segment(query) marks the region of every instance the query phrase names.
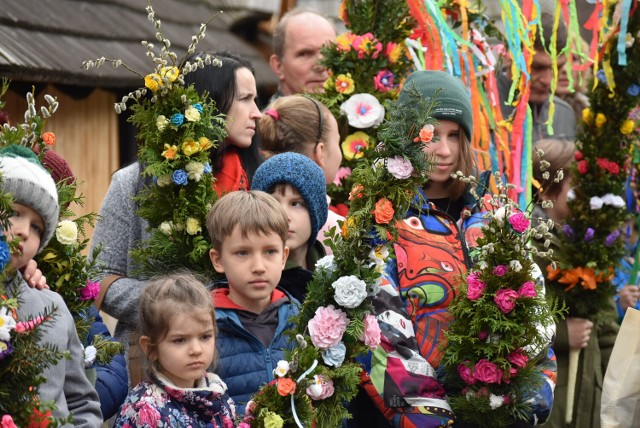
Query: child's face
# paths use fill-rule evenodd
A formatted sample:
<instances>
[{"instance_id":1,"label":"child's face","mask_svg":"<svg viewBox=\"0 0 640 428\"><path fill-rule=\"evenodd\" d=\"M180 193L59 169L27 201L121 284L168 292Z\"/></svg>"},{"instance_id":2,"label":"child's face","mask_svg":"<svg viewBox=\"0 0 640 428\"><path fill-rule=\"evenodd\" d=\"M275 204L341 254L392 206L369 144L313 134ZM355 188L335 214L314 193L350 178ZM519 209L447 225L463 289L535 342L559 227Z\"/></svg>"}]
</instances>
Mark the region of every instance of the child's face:
<instances>
[{"instance_id":1,"label":"child's face","mask_svg":"<svg viewBox=\"0 0 640 428\"><path fill-rule=\"evenodd\" d=\"M279 283L289 251L278 234L273 231L266 235L262 234L250 233L244 238L238 225L236 226L232 234L223 239L220 252L214 249L210 249L210 258L216 271L225 274L229 284L229 297L234 303L255 313L260 313L270 304L272 292Z\"/></svg>"},{"instance_id":2,"label":"child's face","mask_svg":"<svg viewBox=\"0 0 640 428\"><path fill-rule=\"evenodd\" d=\"M302 196L296 189L289 185L284 185L271 194L281 205L284 209L287 215L289 223L289 229L286 244L290 250L292 259L298 258L295 256L302 256L303 261L306 256L308 246L308 242L311 237L311 220L308 208Z\"/></svg>"},{"instance_id":3,"label":"child's face","mask_svg":"<svg viewBox=\"0 0 640 428\"><path fill-rule=\"evenodd\" d=\"M452 173L457 171L460 160L462 131L458 123L447 120L440 120L434 130L434 136L438 137L438 141L433 141L427 144L424 149L426 153L435 155L437 164L429 178L430 187L435 188L441 186L449 181ZM445 195L436 197L447 197ZM430 197L435 198L435 196Z\"/></svg>"},{"instance_id":4,"label":"child's face","mask_svg":"<svg viewBox=\"0 0 640 428\"><path fill-rule=\"evenodd\" d=\"M19 269L26 265L28 261L34 258L38 251L45 228L44 221L38 212L28 206L17 203L13 203L13 208L14 214L9 218L10 224L9 229L5 232L8 236L8 241L19 238L20 240L18 246L17 253L12 253L10 257L10 264L13 269Z\"/></svg>"},{"instance_id":5,"label":"child's face","mask_svg":"<svg viewBox=\"0 0 640 428\"><path fill-rule=\"evenodd\" d=\"M209 317L208 321L203 322L203 317L199 317L189 313L181 313L173 316L170 323L171 326L165 338L158 344L156 357L160 372L165 376L175 385L182 388L193 388L197 381L201 379L213 360L215 349L214 321Z\"/></svg>"}]
</instances>

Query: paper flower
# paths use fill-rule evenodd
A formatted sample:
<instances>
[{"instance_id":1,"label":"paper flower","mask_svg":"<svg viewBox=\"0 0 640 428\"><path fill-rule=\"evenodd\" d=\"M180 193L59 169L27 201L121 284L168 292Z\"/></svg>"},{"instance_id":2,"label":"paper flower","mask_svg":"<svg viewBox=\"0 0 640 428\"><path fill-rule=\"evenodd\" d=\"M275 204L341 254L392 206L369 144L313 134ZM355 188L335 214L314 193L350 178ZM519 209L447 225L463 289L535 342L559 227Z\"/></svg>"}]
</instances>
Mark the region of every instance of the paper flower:
<instances>
[{"instance_id":1,"label":"paper flower","mask_svg":"<svg viewBox=\"0 0 640 428\"><path fill-rule=\"evenodd\" d=\"M315 375L313 383L306 389L306 392L309 397L314 400L322 400L332 396L334 392L334 388L333 383L331 379L327 379L321 375Z\"/></svg>"},{"instance_id":2,"label":"paper flower","mask_svg":"<svg viewBox=\"0 0 640 428\"><path fill-rule=\"evenodd\" d=\"M394 82L395 76L391 71L385 69L379 71L374 77L374 88L378 91L384 93L390 90L395 88L396 86Z\"/></svg>"},{"instance_id":3,"label":"paper flower","mask_svg":"<svg viewBox=\"0 0 640 428\"><path fill-rule=\"evenodd\" d=\"M316 310L315 315L308 323L309 333L313 344L316 348L327 349L335 346L341 341L349 321L346 314L332 305L325 307L320 307Z\"/></svg>"},{"instance_id":4,"label":"paper flower","mask_svg":"<svg viewBox=\"0 0 640 428\"><path fill-rule=\"evenodd\" d=\"M59 222L55 232L56 239L63 245L73 245L77 243L78 235L78 228L77 224L73 221L69 220L63 220Z\"/></svg>"},{"instance_id":5,"label":"paper flower","mask_svg":"<svg viewBox=\"0 0 640 428\"><path fill-rule=\"evenodd\" d=\"M364 319L364 324L365 326L363 334L360 338L370 349L374 350L380 345L381 337L381 331L376 317L370 314L367 314Z\"/></svg>"},{"instance_id":6,"label":"paper flower","mask_svg":"<svg viewBox=\"0 0 640 428\"><path fill-rule=\"evenodd\" d=\"M526 281L526 282L522 284L517 293L519 297L524 297L526 298L531 297L536 297L537 293L535 287L535 285L533 281Z\"/></svg>"},{"instance_id":7,"label":"paper flower","mask_svg":"<svg viewBox=\"0 0 640 428\"><path fill-rule=\"evenodd\" d=\"M42 316L38 316L28 321L21 321L16 323L15 327L15 331L19 333L25 333L33 330L42 323L46 319Z\"/></svg>"},{"instance_id":8,"label":"paper flower","mask_svg":"<svg viewBox=\"0 0 640 428\"><path fill-rule=\"evenodd\" d=\"M473 375L471 369L468 365L469 361L467 361L466 364L459 364L457 368L458 373L463 381L469 385L475 384L476 380L476 379Z\"/></svg>"},{"instance_id":9,"label":"paper flower","mask_svg":"<svg viewBox=\"0 0 640 428\"><path fill-rule=\"evenodd\" d=\"M166 144L164 146L164 150L161 155L167 160L171 160L175 159L178 149L176 145L172 145Z\"/></svg>"},{"instance_id":10,"label":"paper flower","mask_svg":"<svg viewBox=\"0 0 640 428\"><path fill-rule=\"evenodd\" d=\"M331 286L335 289L334 298L337 304L346 308L357 308L367 296L366 283L354 275L349 276L344 276L333 282Z\"/></svg>"},{"instance_id":11,"label":"paper flower","mask_svg":"<svg viewBox=\"0 0 640 428\"><path fill-rule=\"evenodd\" d=\"M640 85L636 84L631 84L627 89L627 94L633 97L640 95Z\"/></svg>"},{"instance_id":12,"label":"paper flower","mask_svg":"<svg viewBox=\"0 0 640 428\"><path fill-rule=\"evenodd\" d=\"M597 128L601 128L606 122L607 121L606 116L602 113L598 113L596 116L595 120L595 124Z\"/></svg>"},{"instance_id":13,"label":"paper flower","mask_svg":"<svg viewBox=\"0 0 640 428\"><path fill-rule=\"evenodd\" d=\"M350 176L351 176L352 172L351 168L347 167L340 167L337 172L335 177L332 183L338 186L342 185L342 180Z\"/></svg>"},{"instance_id":14,"label":"paper flower","mask_svg":"<svg viewBox=\"0 0 640 428\"><path fill-rule=\"evenodd\" d=\"M279 360L277 364L276 370L275 368L274 371L274 375L275 375L279 377L283 377L289 372L290 368L288 361L284 360Z\"/></svg>"},{"instance_id":15,"label":"paper flower","mask_svg":"<svg viewBox=\"0 0 640 428\"><path fill-rule=\"evenodd\" d=\"M345 32L336 37L336 41L337 49L343 52L347 52L351 51L356 35L350 32Z\"/></svg>"},{"instance_id":16,"label":"paper flower","mask_svg":"<svg viewBox=\"0 0 640 428\"><path fill-rule=\"evenodd\" d=\"M478 300L484 293L486 286L485 282L481 281L478 277L476 273L470 273L467 277L467 286L468 284L467 293L467 297L471 300Z\"/></svg>"},{"instance_id":17,"label":"paper flower","mask_svg":"<svg viewBox=\"0 0 640 428\"><path fill-rule=\"evenodd\" d=\"M395 156L386 160L387 169L389 173L393 176L398 179L405 179L410 178L414 170L413 166L410 161L409 161L402 156Z\"/></svg>"},{"instance_id":18,"label":"paper flower","mask_svg":"<svg viewBox=\"0 0 640 428\"><path fill-rule=\"evenodd\" d=\"M418 137L414 137L414 142L419 142L426 143L432 141L434 134L435 129L433 125L429 124L427 124L420 129Z\"/></svg>"},{"instance_id":19,"label":"paper flower","mask_svg":"<svg viewBox=\"0 0 640 428\"><path fill-rule=\"evenodd\" d=\"M89 300L95 300L100 292L100 286L99 282L94 282L87 280L86 284L80 291L80 295L79 299L84 301Z\"/></svg>"},{"instance_id":20,"label":"paper flower","mask_svg":"<svg viewBox=\"0 0 640 428\"><path fill-rule=\"evenodd\" d=\"M291 395L295 393L296 387L296 382L289 378L282 378L277 381L277 389L278 393L282 396L286 396Z\"/></svg>"},{"instance_id":21,"label":"paper flower","mask_svg":"<svg viewBox=\"0 0 640 428\"><path fill-rule=\"evenodd\" d=\"M16 322L12 314L8 308L3 305L0 309L0 340L5 341L10 341L10 332L16 327Z\"/></svg>"},{"instance_id":22,"label":"paper flower","mask_svg":"<svg viewBox=\"0 0 640 428\"><path fill-rule=\"evenodd\" d=\"M9 262L10 260L10 252L9 247L5 239L0 235L0 271L3 271Z\"/></svg>"},{"instance_id":23,"label":"paper flower","mask_svg":"<svg viewBox=\"0 0 640 428\"><path fill-rule=\"evenodd\" d=\"M522 233L526 231L530 225L530 221L523 212L519 211L520 212L515 213L510 216L508 220L512 227L514 231L518 233Z\"/></svg>"},{"instance_id":24,"label":"paper flower","mask_svg":"<svg viewBox=\"0 0 640 428\"><path fill-rule=\"evenodd\" d=\"M266 414L263 420L264 424L264 428L282 428L284 424L284 420L277 414L273 412L266 412Z\"/></svg>"},{"instance_id":25,"label":"paper flower","mask_svg":"<svg viewBox=\"0 0 640 428\"><path fill-rule=\"evenodd\" d=\"M364 154L363 153L364 150L369 147L370 141L369 135L362 131L358 131L346 137L346 139L341 143L341 148L345 159L349 160L362 158Z\"/></svg>"},{"instance_id":26,"label":"paper flower","mask_svg":"<svg viewBox=\"0 0 640 428\"><path fill-rule=\"evenodd\" d=\"M390 63L393 64L397 63L405 51L403 45L398 43L388 42L385 48L385 54Z\"/></svg>"},{"instance_id":27,"label":"paper flower","mask_svg":"<svg viewBox=\"0 0 640 428\"><path fill-rule=\"evenodd\" d=\"M95 361L97 355L97 351L95 347L96 346L91 345L84 348L84 362L85 368L92 366Z\"/></svg>"},{"instance_id":28,"label":"paper flower","mask_svg":"<svg viewBox=\"0 0 640 428\"><path fill-rule=\"evenodd\" d=\"M322 352L322 356L323 360L326 365L336 367L340 367L344 361L346 354L346 346L341 342L336 345L327 349Z\"/></svg>"},{"instance_id":29,"label":"paper flower","mask_svg":"<svg viewBox=\"0 0 640 428\"><path fill-rule=\"evenodd\" d=\"M337 92L344 94L350 94L354 92L355 88L355 84L352 78L350 73L345 74L340 74L336 77L334 85Z\"/></svg>"},{"instance_id":30,"label":"paper flower","mask_svg":"<svg viewBox=\"0 0 640 428\"><path fill-rule=\"evenodd\" d=\"M193 106L189 106L185 111L185 118L190 122L197 122L200 118L200 111L196 108Z\"/></svg>"},{"instance_id":31,"label":"paper flower","mask_svg":"<svg viewBox=\"0 0 640 428\"><path fill-rule=\"evenodd\" d=\"M315 269L317 270L319 269L324 271L329 274L334 273L337 269L337 265L335 259L333 255L329 255L324 257L323 257L316 262Z\"/></svg>"},{"instance_id":32,"label":"paper flower","mask_svg":"<svg viewBox=\"0 0 640 428\"><path fill-rule=\"evenodd\" d=\"M54 145L56 141L56 137L54 133L52 132L46 132L42 134L42 139L45 144L45 145L50 147Z\"/></svg>"},{"instance_id":33,"label":"paper flower","mask_svg":"<svg viewBox=\"0 0 640 428\"><path fill-rule=\"evenodd\" d=\"M199 221L196 219L191 217L187 219L186 224L186 230L189 235L194 235L198 234L202 232L202 228Z\"/></svg>"},{"instance_id":34,"label":"paper flower","mask_svg":"<svg viewBox=\"0 0 640 428\"><path fill-rule=\"evenodd\" d=\"M13 353L13 347L12 347L10 342L8 341L0 340L0 361L1 361L9 356Z\"/></svg>"},{"instance_id":35,"label":"paper flower","mask_svg":"<svg viewBox=\"0 0 640 428\"><path fill-rule=\"evenodd\" d=\"M178 170L175 170L172 176L172 181L177 185L187 185L188 181L188 175L186 171L181 169L176 169Z\"/></svg>"},{"instance_id":36,"label":"paper flower","mask_svg":"<svg viewBox=\"0 0 640 428\"><path fill-rule=\"evenodd\" d=\"M12 417L9 415L3 415L0 423L1 423L2 428L17 428L17 426L14 421Z\"/></svg>"},{"instance_id":37,"label":"paper flower","mask_svg":"<svg viewBox=\"0 0 640 428\"><path fill-rule=\"evenodd\" d=\"M508 268L504 265L499 265L495 267L492 272L497 276L503 276L508 272Z\"/></svg>"},{"instance_id":38,"label":"paper flower","mask_svg":"<svg viewBox=\"0 0 640 428\"><path fill-rule=\"evenodd\" d=\"M529 359L526 353L523 349L517 349L510 353L507 358L510 363L517 367L525 367L527 364Z\"/></svg>"},{"instance_id":39,"label":"paper flower","mask_svg":"<svg viewBox=\"0 0 640 428\"><path fill-rule=\"evenodd\" d=\"M187 173L189 179L197 182L201 180L202 176L204 173L204 165L199 162L192 161L185 164L185 169Z\"/></svg>"},{"instance_id":40,"label":"paper flower","mask_svg":"<svg viewBox=\"0 0 640 428\"><path fill-rule=\"evenodd\" d=\"M511 289L499 289L495 294L494 301L498 307L498 308L503 314L507 314L515 308L518 295L516 291Z\"/></svg>"},{"instance_id":41,"label":"paper flower","mask_svg":"<svg viewBox=\"0 0 640 428\"><path fill-rule=\"evenodd\" d=\"M586 125L591 125L593 121L593 112L589 109L591 108L584 108L582 112L582 118Z\"/></svg>"},{"instance_id":42,"label":"paper flower","mask_svg":"<svg viewBox=\"0 0 640 428\"><path fill-rule=\"evenodd\" d=\"M628 119L624 121L623 122L620 127L620 131L623 135L627 135L631 133L635 128L635 122L632 120Z\"/></svg>"},{"instance_id":43,"label":"paper flower","mask_svg":"<svg viewBox=\"0 0 640 428\"><path fill-rule=\"evenodd\" d=\"M352 96L340 106L340 111L347 116L349 125L355 128L364 129L372 127L376 127L384 120L385 110L376 97L367 93L360 93Z\"/></svg>"},{"instance_id":44,"label":"paper flower","mask_svg":"<svg viewBox=\"0 0 640 428\"><path fill-rule=\"evenodd\" d=\"M475 364L475 369L473 374L476 380L487 383L501 383L502 379L502 370L495 364L485 359L481 359Z\"/></svg>"},{"instance_id":45,"label":"paper flower","mask_svg":"<svg viewBox=\"0 0 640 428\"><path fill-rule=\"evenodd\" d=\"M383 199L378 200L376 204L373 212L376 223L381 224L388 224L394 216L394 211L392 202L385 198L381 198Z\"/></svg>"},{"instance_id":46,"label":"paper flower","mask_svg":"<svg viewBox=\"0 0 640 428\"><path fill-rule=\"evenodd\" d=\"M490 408L495 410L496 409L502 406L504 403L503 397L494 394L490 394L489 397L489 404Z\"/></svg>"},{"instance_id":47,"label":"paper flower","mask_svg":"<svg viewBox=\"0 0 640 428\"><path fill-rule=\"evenodd\" d=\"M353 42L353 47L358 53L358 58L362 59L368 56L373 58L377 58L379 54L382 50L382 45L370 32L362 35L356 36Z\"/></svg>"},{"instance_id":48,"label":"paper flower","mask_svg":"<svg viewBox=\"0 0 640 428\"><path fill-rule=\"evenodd\" d=\"M156 119L156 126L159 131L163 131L169 123L168 119L163 115L159 115Z\"/></svg>"}]
</instances>

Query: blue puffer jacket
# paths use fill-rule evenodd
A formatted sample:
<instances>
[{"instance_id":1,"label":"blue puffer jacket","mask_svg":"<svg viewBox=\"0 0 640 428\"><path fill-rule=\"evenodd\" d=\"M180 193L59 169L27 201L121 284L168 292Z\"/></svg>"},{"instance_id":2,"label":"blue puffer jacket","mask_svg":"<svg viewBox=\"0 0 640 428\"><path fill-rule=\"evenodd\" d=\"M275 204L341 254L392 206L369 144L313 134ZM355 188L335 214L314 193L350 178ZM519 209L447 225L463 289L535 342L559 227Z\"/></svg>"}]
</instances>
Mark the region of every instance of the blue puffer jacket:
<instances>
[{"instance_id":1,"label":"blue puffer jacket","mask_svg":"<svg viewBox=\"0 0 640 428\"><path fill-rule=\"evenodd\" d=\"M218 332L216 343L219 355L219 362L215 371L228 386L228 393L235 402L238 416L244 415L246 404L262 385L266 384L274 379L273 371L276 367L278 361L284 358L284 350L293 348L293 343L285 332L292 329L293 325L288 319L298 314L298 303L279 290L273 290L272 304L281 299L287 299L277 309L277 325L275 334L268 348L254 335L244 328L236 312L243 310L228 298L228 288L217 288L212 291L216 313Z\"/></svg>"}]
</instances>

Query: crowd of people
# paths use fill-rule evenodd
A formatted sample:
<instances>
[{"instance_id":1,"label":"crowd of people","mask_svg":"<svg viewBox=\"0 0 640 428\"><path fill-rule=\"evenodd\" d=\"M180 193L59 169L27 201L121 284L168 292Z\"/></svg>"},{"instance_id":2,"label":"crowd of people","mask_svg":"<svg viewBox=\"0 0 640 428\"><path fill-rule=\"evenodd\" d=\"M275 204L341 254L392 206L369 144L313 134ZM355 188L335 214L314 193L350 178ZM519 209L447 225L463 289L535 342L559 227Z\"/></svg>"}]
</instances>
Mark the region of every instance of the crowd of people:
<instances>
[{"instance_id":1,"label":"crowd of people","mask_svg":"<svg viewBox=\"0 0 640 428\"><path fill-rule=\"evenodd\" d=\"M41 340L69 351L72 357L51 368L40 391L42 400L55 400L57 417L72 416L76 427L97 427L113 416L112 426L199 426L232 427L244 413L246 404L262 385L272 381L284 352L295 345L285 333L291 329L290 318L298 313L317 261L332 250L325 242L325 232L345 219L331 211L325 184L333 182L342 160L338 122L326 106L306 94L320 91L329 73L318 64L321 46L337 37L333 23L315 12L296 9L282 17L274 33L274 53L269 62L280 83L268 106L259 109L253 67L248 60L231 52L211 52L223 65L200 68L184 78L200 93L208 93L226 119L227 138L210 153L218 199L209 212L207 228L212 244L210 258L213 268L226 279L214 283L185 271L147 281L138 278L130 251L149 238L148 225L138 214L135 198L149 183L142 173L143 166L138 161L115 172L101 207L91 245L103 247L98 256L102 271L96 307L118 320L113 337L125 345L126 377L103 372L117 393L98 394L84 375L82 348L65 305L58 295L48 290L32 260L53 235L59 211L55 182L32 153L0 151L4 187L15 197L10 227L3 233L21 238L20 255L11 255L11 267L22 270L13 277L25 302L17 317L37 315L51 303L61 310ZM436 426L432 405L447 398L444 388L438 396L424 396L422 385L436 380L442 354L442 334L452 319L446 311L454 296L455 278L470 269L470 252L481 232L471 213L482 211L481 194L489 188L489 174L476 170L472 139L474 124L469 94L461 80L441 71L413 71L403 86L416 88L424 98L437 98L435 140L424 150L437 161L426 187L416 190L422 197L397 226L399 238L394 247L396 257L388 261L380 294L373 299L384 342L365 363L360 394L347 406L354 417L343 424L350 427L409 427ZM577 398L584 407L572 426L599 427L597 415L602 378L617 330L617 314L612 300L611 318L595 326L590 320L569 317L557 323L555 340L539 359L541 382L531 400L529 420L512 426L532 426L548 421L549 426L563 425L566 354L570 347L587 349L590 359L582 365ZM534 139L555 171L574 162L576 126L575 103L585 101L566 89L567 79L561 80L555 98L551 96L552 62L548 53L550 40L538 39L531 69L530 103L534 117ZM542 196L554 202L554 209L540 210L538 215L561 224L568 214L566 200L571 185L568 175ZM405 291L425 279L423 275L440 290L434 301L414 298ZM411 354L412 363L429 367L423 376L400 379L393 369ZM621 311L638 303L637 287L622 280L618 306ZM485 188L470 190L470 185L450 177L458 171L479 177ZM510 81L509 67L498 74L502 97L507 97ZM550 101L555 102L552 136L546 128ZM402 394L405 405L394 406L387 397ZM121 404L106 411L107 394ZM552 16L543 15L541 26L552 26ZM555 40L559 47L567 41L560 30ZM411 108L404 88L398 100ZM513 112L503 103L505 118ZM438 417L450 417L444 407ZM472 426L458 420L455 426Z\"/></svg>"}]
</instances>

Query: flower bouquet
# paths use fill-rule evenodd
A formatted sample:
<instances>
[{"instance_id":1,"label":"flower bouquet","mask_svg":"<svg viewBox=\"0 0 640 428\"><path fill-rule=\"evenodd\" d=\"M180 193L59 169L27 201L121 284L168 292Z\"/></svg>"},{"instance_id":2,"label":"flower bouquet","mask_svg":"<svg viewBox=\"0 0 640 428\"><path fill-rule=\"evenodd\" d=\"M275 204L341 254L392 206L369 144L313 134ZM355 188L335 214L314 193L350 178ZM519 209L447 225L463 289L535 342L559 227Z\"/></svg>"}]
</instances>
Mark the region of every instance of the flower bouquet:
<instances>
[{"instance_id":1,"label":"flower bouquet","mask_svg":"<svg viewBox=\"0 0 640 428\"><path fill-rule=\"evenodd\" d=\"M40 401L37 391L39 385L46 380L42 376L42 372L48 367L55 364L68 354L49 346L42 346L39 342L42 332L55 314L55 308L50 308L33 320L17 321L17 310L21 303L19 295L14 298L7 298L7 291L17 286L16 282L8 278L15 277L15 272L9 272L10 252L15 250L16 241L8 242L6 237L1 231L9 227L8 220L13 211L11 194L3 192L2 177L0 173L0 278L0 367L0 423L2 427L33 426L47 426L70 421L57 420L51 416L55 408L54 403ZM28 107L25 113L25 122L19 126L11 126L6 119L0 130L0 148L15 144L30 147L37 147L47 143L50 136L42 132L44 121L57 109L58 103L51 97L45 96L49 106L40 108L40 115L36 109L33 94L27 93L27 101ZM9 87L9 81L3 80L0 90L0 112L4 105L1 98Z\"/></svg>"},{"instance_id":2,"label":"flower bouquet","mask_svg":"<svg viewBox=\"0 0 640 428\"><path fill-rule=\"evenodd\" d=\"M132 113L129 119L138 129L139 148L138 159L142 167L145 187L136 198L140 206L138 214L148 222L151 238L131 253L139 264L141 277L156 275L184 268L210 275L214 275L208 254L211 245L205 229L206 216L216 197L213 187L212 167L209 162L210 152L226 135L223 116L217 113L215 102L208 98L208 94L199 94L192 85L186 87L183 76L206 65L221 65L220 61L208 55L199 56L192 62L187 61L186 57L179 61L176 54L170 50L171 42L160 33L161 22L155 16L150 1L146 10L156 29L156 38L162 45L159 55L154 52L154 44L144 41L148 55L155 65L154 71L146 75L134 71L119 61L102 58L82 63L86 70L110 62L116 67L123 66L137 74L144 80L144 86L126 95L114 106L117 113L125 111L129 103ZM197 43L205 36L206 24L202 24L199 33L193 37L186 55L194 54Z\"/></svg>"},{"instance_id":3,"label":"flower bouquet","mask_svg":"<svg viewBox=\"0 0 640 428\"><path fill-rule=\"evenodd\" d=\"M403 42L412 30L413 21L409 18L409 12L405 0L345 0L342 4L341 16L348 31L338 36L336 41L323 48L321 62L331 73L324 85L325 93L316 95L331 111L338 120L342 138L341 146L344 157L343 164L335 183L328 185L328 192L335 204L348 204L348 195L353 180L349 178L350 172L363 157L368 157L378 140L377 129L385 116L384 101L396 99L401 85L412 66Z\"/></svg>"},{"instance_id":4,"label":"flower bouquet","mask_svg":"<svg viewBox=\"0 0 640 428\"><path fill-rule=\"evenodd\" d=\"M455 391L449 395L453 412L466 422L483 427L504 427L515 421L527 421L532 413L531 404L526 400L533 398L544 381L538 363L547 356L555 319L561 312L553 300L549 303L544 296L544 283L540 271L531 259L532 254L542 257L551 257L551 251L538 251L528 245L533 238L550 240L553 221L532 225L530 211L520 211L517 203L509 199L508 193L513 186L504 184L496 174L497 193L484 198L488 208L482 228L483 236L477 239L477 246L472 255L476 263L461 279L456 297L448 309L454 318L446 333L448 344L443 358L446 374L447 391ZM458 177L463 180L475 180L472 178Z\"/></svg>"},{"instance_id":5,"label":"flower bouquet","mask_svg":"<svg viewBox=\"0 0 640 428\"><path fill-rule=\"evenodd\" d=\"M334 254L318 261L312 281L307 285L307 296L298 316L294 318L295 328L291 333L297 345L277 367L275 380L261 389L247 406L247 413L240 427L337 427L350 415L344 404L350 402L356 395L362 368L354 361L380 345L380 329L368 297L377 294L382 271L392 250L391 244L397 235L393 224L404 215L415 195L417 189L424 185L431 169L431 162L422 150L426 141L420 138L421 126L432 127L434 122L430 116L432 100L421 100L419 94L413 93L412 108L401 107L394 103L387 104L391 120L382 123L379 134L381 141L371 156L364 159L353 172L354 185L350 193L350 210L339 232L333 227L330 244Z\"/></svg>"}]
</instances>

